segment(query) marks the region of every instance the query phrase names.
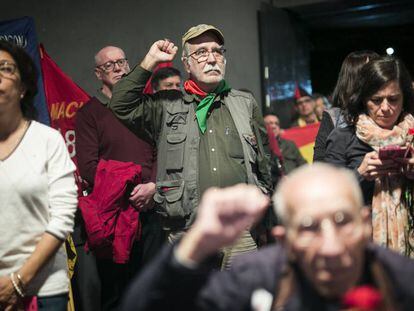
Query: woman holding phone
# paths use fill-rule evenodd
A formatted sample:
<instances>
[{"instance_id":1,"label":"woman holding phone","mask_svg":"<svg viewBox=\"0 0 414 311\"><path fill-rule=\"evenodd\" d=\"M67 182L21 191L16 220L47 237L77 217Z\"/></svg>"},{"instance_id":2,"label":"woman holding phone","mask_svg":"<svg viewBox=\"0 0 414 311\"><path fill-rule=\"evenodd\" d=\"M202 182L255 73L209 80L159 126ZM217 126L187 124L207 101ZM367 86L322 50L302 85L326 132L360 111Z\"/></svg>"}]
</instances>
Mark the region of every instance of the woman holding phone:
<instances>
[{"instance_id":1,"label":"woman holding phone","mask_svg":"<svg viewBox=\"0 0 414 311\"><path fill-rule=\"evenodd\" d=\"M342 110L346 108L350 95L352 95L359 80L359 73L363 66L370 61L380 57L377 53L369 50L353 51L347 55L342 63L340 71L338 75L338 79L332 94L332 107L324 111L322 115L322 118L315 142L313 161L323 161L325 156L327 138L334 128L347 126L343 119Z\"/></svg>"},{"instance_id":2,"label":"woman holding phone","mask_svg":"<svg viewBox=\"0 0 414 311\"><path fill-rule=\"evenodd\" d=\"M24 306L46 311L62 311L67 309L69 279L67 271L67 258L63 243L68 233L72 232L74 216L77 205L77 193L73 174L75 167L70 158L63 138L59 132L33 120L34 110L33 101L37 91L35 64L22 48L0 40L0 214L0 310L22 310Z\"/></svg>"},{"instance_id":3,"label":"woman holding phone","mask_svg":"<svg viewBox=\"0 0 414 311\"><path fill-rule=\"evenodd\" d=\"M412 114L414 110L414 98L410 75L401 61L391 57L383 57L369 62L362 68L360 76L355 92L351 95L344 111L347 127L335 129L328 138L325 162L343 166L353 169L358 176L366 204L372 207L373 241L408 256L414 256L412 237L413 223L412 205L407 198L412 192L410 179L414 177L412 173L413 168L405 164L403 158L405 154L397 149L406 147L412 136L408 134L410 128L414 128L414 119ZM393 149L384 153L383 148Z\"/></svg>"}]
</instances>

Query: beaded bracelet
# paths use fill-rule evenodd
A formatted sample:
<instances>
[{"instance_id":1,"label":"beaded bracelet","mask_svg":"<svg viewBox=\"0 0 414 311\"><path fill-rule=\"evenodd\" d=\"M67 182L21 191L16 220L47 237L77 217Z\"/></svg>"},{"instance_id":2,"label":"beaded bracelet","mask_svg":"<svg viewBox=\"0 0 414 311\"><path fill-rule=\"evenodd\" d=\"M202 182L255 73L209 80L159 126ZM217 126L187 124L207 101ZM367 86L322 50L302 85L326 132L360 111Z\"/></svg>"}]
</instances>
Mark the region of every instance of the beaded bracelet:
<instances>
[{"instance_id":1,"label":"beaded bracelet","mask_svg":"<svg viewBox=\"0 0 414 311\"><path fill-rule=\"evenodd\" d=\"M11 273L10 276L10 278L12 282L14 288L18 294L21 298L24 298L25 296L22 289L19 287L14 278L15 273Z\"/></svg>"}]
</instances>

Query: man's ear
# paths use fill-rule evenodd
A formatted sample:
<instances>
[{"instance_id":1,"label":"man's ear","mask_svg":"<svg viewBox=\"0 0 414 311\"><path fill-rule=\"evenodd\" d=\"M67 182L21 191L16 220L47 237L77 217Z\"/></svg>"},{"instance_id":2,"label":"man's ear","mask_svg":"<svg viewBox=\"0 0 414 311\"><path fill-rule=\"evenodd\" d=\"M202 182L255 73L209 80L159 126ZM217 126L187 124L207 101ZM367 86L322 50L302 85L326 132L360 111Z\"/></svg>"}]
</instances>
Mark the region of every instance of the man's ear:
<instances>
[{"instance_id":1,"label":"man's ear","mask_svg":"<svg viewBox=\"0 0 414 311\"><path fill-rule=\"evenodd\" d=\"M102 80L102 71L100 69L96 68L95 69L94 71L96 76L98 80Z\"/></svg>"},{"instance_id":2,"label":"man's ear","mask_svg":"<svg viewBox=\"0 0 414 311\"><path fill-rule=\"evenodd\" d=\"M182 57L181 59L183 63L185 71L189 74L190 74L190 67L188 61L190 60L186 57Z\"/></svg>"},{"instance_id":3,"label":"man's ear","mask_svg":"<svg viewBox=\"0 0 414 311\"><path fill-rule=\"evenodd\" d=\"M361 213L362 221L364 229L364 236L369 240L371 239L372 235L372 228L371 213L369 208L365 207L361 209Z\"/></svg>"},{"instance_id":4,"label":"man's ear","mask_svg":"<svg viewBox=\"0 0 414 311\"><path fill-rule=\"evenodd\" d=\"M284 242L286 238L286 230L283 226L277 225L279 226L276 226L271 229L271 233L274 238L278 241L280 242Z\"/></svg>"}]
</instances>

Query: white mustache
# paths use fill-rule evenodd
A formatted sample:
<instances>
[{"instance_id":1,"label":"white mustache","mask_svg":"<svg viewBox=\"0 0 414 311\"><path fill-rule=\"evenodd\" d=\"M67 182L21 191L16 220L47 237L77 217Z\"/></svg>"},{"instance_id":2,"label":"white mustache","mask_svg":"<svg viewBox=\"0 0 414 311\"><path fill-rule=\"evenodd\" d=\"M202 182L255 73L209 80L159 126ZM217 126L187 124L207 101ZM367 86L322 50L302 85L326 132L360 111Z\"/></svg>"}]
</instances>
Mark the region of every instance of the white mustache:
<instances>
[{"instance_id":1,"label":"white mustache","mask_svg":"<svg viewBox=\"0 0 414 311\"><path fill-rule=\"evenodd\" d=\"M206 64L203 70L203 73L206 73L213 70L218 71L220 74L221 72L220 68L217 63L214 66L210 64Z\"/></svg>"}]
</instances>

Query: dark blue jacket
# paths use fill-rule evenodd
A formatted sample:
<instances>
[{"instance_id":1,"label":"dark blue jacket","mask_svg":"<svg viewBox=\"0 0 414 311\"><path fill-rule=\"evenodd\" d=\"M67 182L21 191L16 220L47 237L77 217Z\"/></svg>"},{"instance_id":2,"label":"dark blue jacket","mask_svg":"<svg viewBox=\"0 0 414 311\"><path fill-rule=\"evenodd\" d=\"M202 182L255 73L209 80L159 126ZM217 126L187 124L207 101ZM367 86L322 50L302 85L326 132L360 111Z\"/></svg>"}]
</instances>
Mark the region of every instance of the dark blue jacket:
<instances>
[{"instance_id":1,"label":"dark blue jacket","mask_svg":"<svg viewBox=\"0 0 414 311\"><path fill-rule=\"evenodd\" d=\"M169 246L164 248L159 257L134 281L125 298L123 306L123 311L143 310L251 310L250 306L252 293L259 288L274 294L287 261L285 250L280 246L271 246L254 253L238 257L231 270L222 272L209 270L204 266L199 269L193 270L184 267L176 262L172 253L173 247ZM367 249L366 271L374 260L380 263L387 275L393 288L393 297L399 305L400 310L414 310L414 261L377 246L370 245ZM297 272L296 279L298 286L287 302L284 310L338 310L340 307L336 301L329 301L319 296L312 287L301 274L298 268L294 268ZM364 283L370 283L369 271L363 277Z\"/></svg>"}]
</instances>

